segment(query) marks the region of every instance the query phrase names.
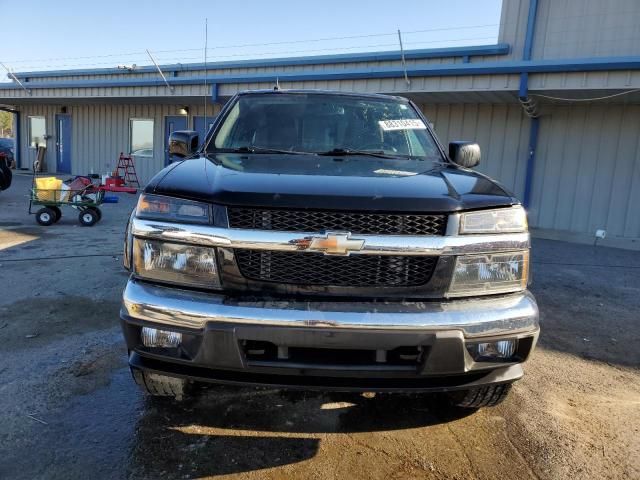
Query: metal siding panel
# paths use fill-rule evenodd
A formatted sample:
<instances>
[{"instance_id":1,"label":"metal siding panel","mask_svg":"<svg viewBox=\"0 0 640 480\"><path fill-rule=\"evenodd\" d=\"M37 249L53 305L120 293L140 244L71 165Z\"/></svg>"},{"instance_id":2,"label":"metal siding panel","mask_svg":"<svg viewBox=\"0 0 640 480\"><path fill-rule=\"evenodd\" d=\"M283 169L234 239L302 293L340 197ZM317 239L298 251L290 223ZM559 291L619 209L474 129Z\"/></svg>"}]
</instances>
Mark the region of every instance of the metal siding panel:
<instances>
[{"instance_id":1,"label":"metal siding panel","mask_svg":"<svg viewBox=\"0 0 640 480\"><path fill-rule=\"evenodd\" d=\"M567 131L559 157L560 173L560 181L558 189L553 227L563 230L569 230L576 207L575 198L578 180L582 174L582 156L584 152L582 148L586 113L584 108L577 109L569 108L567 112Z\"/></svg>"},{"instance_id":2,"label":"metal siding panel","mask_svg":"<svg viewBox=\"0 0 640 480\"><path fill-rule=\"evenodd\" d=\"M640 125L640 108L635 106L618 107L623 109L618 145L618 151L613 168L613 179L608 210L609 212L607 226L608 232L616 236L624 236L629 213L628 209L631 192L634 167L639 144L638 125ZM637 215L637 211L632 213Z\"/></svg>"},{"instance_id":3,"label":"metal siding panel","mask_svg":"<svg viewBox=\"0 0 640 480\"><path fill-rule=\"evenodd\" d=\"M504 156L505 144L508 140L507 127L507 117L509 107L506 105L493 105L491 113L491 127L486 146L482 153L481 165L484 165L484 172L492 177L497 178L500 174L504 160Z\"/></svg>"},{"instance_id":4,"label":"metal siding panel","mask_svg":"<svg viewBox=\"0 0 640 480\"><path fill-rule=\"evenodd\" d=\"M499 170L495 173L492 176L506 186L509 190L514 191L520 187L516 182L518 167L526 161L525 155L522 153L527 149L522 146L524 139L521 138L521 126L524 116L519 106L508 106L506 122L504 123L505 131L502 140L503 145L500 154L495 156L487 157L488 168L492 162L499 162ZM494 119L491 118L487 120L493 125ZM496 127L501 127L500 122L498 120Z\"/></svg>"},{"instance_id":5,"label":"metal siding panel","mask_svg":"<svg viewBox=\"0 0 640 480\"><path fill-rule=\"evenodd\" d=\"M565 0L559 1L544 0L539 3L538 19L534 47L534 58L565 58L637 55L640 38L638 27L640 20L640 2L625 0L609 0L605 2L598 0Z\"/></svg>"},{"instance_id":6,"label":"metal siding panel","mask_svg":"<svg viewBox=\"0 0 640 480\"><path fill-rule=\"evenodd\" d=\"M640 106L593 105L572 107L554 107L542 119L531 211L531 224L538 227L592 234L598 228L605 228L610 236L617 237L637 238L640 232L640 222L633 207L638 198L638 164L640 160L637 126L640 121Z\"/></svg>"},{"instance_id":7,"label":"metal siding panel","mask_svg":"<svg viewBox=\"0 0 640 480\"><path fill-rule=\"evenodd\" d=\"M598 228L606 228L607 220L609 214L608 207L611 190L613 187L613 170L612 165L617 154L619 134L622 120L622 108L614 106L612 107L607 107L605 116L606 120L601 126L600 133L601 137L600 142L600 155L599 160L596 166L594 178L593 191L589 208L590 213L588 229L586 233L592 233Z\"/></svg>"},{"instance_id":8,"label":"metal siding panel","mask_svg":"<svg viewBox=\"0 0 640 480\"><path fill-rule=\"evenodd\" d=\"M451 105L446 104L442 104L437 106L437 113L435 121L435 129L441 140L446 146L450 138L450 129Z\"/></svg>"},{"instance_id":9,"label":"metal siding panel","mask_svg":"<svg viewBox=\"0 0 640 480\"><path fill-rule=\"evenodd\" d=\"M600 150L600 144L601 126L605 121L606 110L604 106L592 106L586 109L581 143L576 145L580 147L579 153L580 165L579 175L576 175L576 182L573 202L574 208L571 217L571 223L569 229L573 231L583 232L587 232L589 227L589 209L583 206L588 205L593 195L593 176L598 163L603 156Z\"/></svg>"},{"instance_id":10,"label":"metal siding panel","mask_svg":"<svg viewBox=\"0 0 640 480\"><path fill-rule=\"evenodd\" d=\"M636 151L634 155L634 163L632 171L629 172L631 179L631 183L626 211L627 211L624 233L625 237L638 238L640 237L640 215L638 215L638 205L640 205L640 135L636 144Z\"/></svg>"},{"instance_id":11,"label":"metal siding panel","mask_svg":"<svg viewBox=\"0 0 640 480\"><path fill-rule=\"evenodd\" d=\"M511 45L511 49L510 54L501 58L520 59L522 56L522 52L526 28L526 21L529 4L529 0L507 0L502 2L502 7L498 40L502 43L507 43Z\"/></svg>"},{"instance_id":12,"label":"metal siding panel","mask_svg":"<svg viewBox=\"0 0 640 480\"><path fill-rule=\"evenodd\" d=\"M556 208L561 207L557 205L557 196L560 183L561 163L564 161L572 161L573 158L563 159L563 151L566 141L568 107L559 107L556 114L551 117L549 121L541 120L541 126L542 134L546 133L549 137L544 157L544 166L542 179L542 191L544 194L538 196L538 217L537 226L543 228L553 228Z\"/></svg>"}]
</instances>

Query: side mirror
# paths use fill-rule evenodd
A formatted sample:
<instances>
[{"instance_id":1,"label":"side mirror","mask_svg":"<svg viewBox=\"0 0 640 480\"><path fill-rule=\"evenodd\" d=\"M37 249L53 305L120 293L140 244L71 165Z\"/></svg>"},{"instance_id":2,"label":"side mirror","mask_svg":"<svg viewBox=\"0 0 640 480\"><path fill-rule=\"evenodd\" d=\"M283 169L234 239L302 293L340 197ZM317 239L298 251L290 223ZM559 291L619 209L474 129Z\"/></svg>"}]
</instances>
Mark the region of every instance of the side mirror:
<instances>
[{"instance_id":1,"label":"side mirror","mask_svg":"<svg viewBox=\"0 0 640 480\"><path fill-rule=\"evenodd\" d=\"M197 132L193 131L185 130L183 131L175 131L170 134L169 139L169 154L175 156L183 158L191 155L198 149L199 139Z\"/></svg>"},{"instance_id":2,"label":"side mirror","mask_svg":"<svg viewBox=\"0 0 640 480\"><path fill-rule=\"evenodd\" d=\"M480 163L481 155L480 146L476 143L460 141L449 142L449 158L455 163L466 168L471 168L476 166Z\"/></svg>"}]
</instances>

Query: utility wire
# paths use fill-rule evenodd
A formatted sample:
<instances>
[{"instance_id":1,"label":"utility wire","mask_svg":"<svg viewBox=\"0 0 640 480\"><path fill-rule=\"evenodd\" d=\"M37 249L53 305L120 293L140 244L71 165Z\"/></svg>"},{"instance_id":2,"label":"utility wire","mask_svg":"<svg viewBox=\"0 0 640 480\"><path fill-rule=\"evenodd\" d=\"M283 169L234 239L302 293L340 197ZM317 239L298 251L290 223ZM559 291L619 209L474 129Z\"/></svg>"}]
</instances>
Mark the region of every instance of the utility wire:
<instances>
[{"instance_id":1,"label":"utility wire","mask_svg":"<svg viewBox=\"0 0 640 480\"><path fill-rule=\"evenodd\" d=\"M358 35L326 37L262 43L233 44L221 45L208 48L212 50L234 48L242 48L260 46L267 46L284 45L304 43L329 41L388 36L396 36L397 32L389 32L387 33L377 33ZM6 63L15 64L31 62L41 62L69 60L78 60L98 58L108 58L141 55L145 54L144 50L141 51L84 56L68 57L61 57L34 59L26 60L22 59L10 60L5 60ZM499 23L475 25L416 30L403 32L403 35L434 32L464 30L493 27L499 26ZM187 49L154 50L155 54L162 53L171 53L195 51L201 51L201 48L191 48Z\"/></svg>"},{"instance_id":2,"label":"utility wire","mask_svg":"<svg viewBox=\"0 0 640 480\"><path fill-rule=\"evenodd\" d=\"M386 32L382 33L376 33L359 35L341 36L294 40L274 42L230 45L220 45L209 49L241 48L257 46L266 46L281 45L338 40L347 40L361 38L365 38L389 36L396 36L397 32ZM31 62L42 62L107 58L144 55L144 50L139 51L103 54L98 55L67 57L54 57L35 59L28 59L2 60L7 64L21 64ZM408 35L422 33L464 30L484 28L500 26L503 27L517 24L520 22L510 22L470 25L466 25L454 27L445 27L407 31L403 31L403 35ZM564 22L565 26L567 22L571 18L584 19L592 17L602 17L602 13L593 13L595 14L573 15L565 18ZM162 50L154 50L155 53L167 53L195 51L202 50L199 48L192 48L188 49ZM635 14L635 11L627 12L616 12L616 16L622 16ZM617 27L602 27L612 29Z\"/></svg>"},{"instance_id":3,"label":"utility wire","mask_svg":"<svg viewBox=\"0 0 640 480\"><path fill-rule=\"evenodd\" d=\"M617 93L605 96L589 98L567 98L551 96L540 94L530 93L529 96L535 97L539 97L558 101L573 102L589 102L603 100L630 94L633 93L640 92L640 89L633 89L626 91Z\"/></svg>"},{"instance_id":4,"label":"utility wire","mask_svg":"<svg viewBox=\"0 0 640 480\"><path fill-rule=\"evenodd\" d=\"M241 57L254 58L266 55L270 56L275 55L286 56L299 53L315 53L358 50L359 49L386 47L398 47L397 41L394 43L388 43L361 45L349 47L340 47L316 49L309 49L280 51L258 52L249 52L215 56L214 59L236 58ZM21 67L22 69L31 68L46 68L77 67L96 66L113 65L113 61L107 62L78 63L72 64L60 64L56 63L43 65L39 64L25 65ZM495 39L494 35L489 37L474 37L428 41L421 41L405 42L405 44L417 46L424 45L429 45L441 43L450 43L474 40L482 40ZM164 63L172 61L179 63L186 60L198 60L203 57L198 56L162 57L158 56L156 59ZM137 61L141 63L149 60L140 55L140 57L126 60L130 62Z\"/></svg>"}]
</instances>

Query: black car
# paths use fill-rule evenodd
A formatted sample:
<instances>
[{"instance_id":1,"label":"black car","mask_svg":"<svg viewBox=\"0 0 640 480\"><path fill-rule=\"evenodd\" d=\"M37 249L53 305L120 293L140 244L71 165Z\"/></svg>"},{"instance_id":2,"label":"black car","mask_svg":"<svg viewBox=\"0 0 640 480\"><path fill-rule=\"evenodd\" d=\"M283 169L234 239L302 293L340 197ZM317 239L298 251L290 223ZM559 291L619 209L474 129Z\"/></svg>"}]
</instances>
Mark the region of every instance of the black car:
<instances>
[{"instance_id":1,"label":"black car","mask_svg":"<svg viewBox=\"0 0 640 480\"><path fill-rule=\"evenodd\" d=\"M477 143L452 142L447 153L417 106L401 97L330 92L277 90L240 93L229 101L200 146L195 132L174 132L169 138L170 153L187 158L165 168L148 183L127 226L124 261L131 274L123 295L121 318L134 379L150 394L180 397L194 381L347 391L447 392L455 404L473 408L498 404L507 394L511 384L523 375L522 364L534 349L539 334L537 302L528 291L530 241L525 211L516 198L497 182L469 168L477 164L481 155Z\"/></svg>"},{"instance_id":2,"label":"black car","mask_svg":"<svg viewBox=\"0 0 640 480\"><path fill-rule=\"evenodd\" d=\"M14 143L13 139L7 138L0 138L0 191L8 189L10 187L12 180L12 174L10 167L15 158L14 151Z\"/></svg>"}]
</instances>

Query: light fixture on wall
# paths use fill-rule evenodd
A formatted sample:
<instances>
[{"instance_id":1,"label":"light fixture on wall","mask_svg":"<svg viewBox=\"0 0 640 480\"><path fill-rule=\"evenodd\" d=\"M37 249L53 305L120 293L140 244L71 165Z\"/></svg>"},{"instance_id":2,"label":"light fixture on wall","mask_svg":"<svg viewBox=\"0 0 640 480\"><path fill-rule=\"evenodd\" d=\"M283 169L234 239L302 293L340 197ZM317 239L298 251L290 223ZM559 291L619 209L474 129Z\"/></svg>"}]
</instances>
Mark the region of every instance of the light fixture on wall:
<instances>
[{"instance_id":1,"label":"light fixture on wall","mask_svg":"<svg viewBox=\"0 0 640 480\"><path fill-rule=\"evenodd\" d=\"M188 115L189 113L189 107L185 106L178 109L178 113L181 115Z\"/></svg>"},{"instance_id":2,"label":"light fixture on wall","mask_svg":"<svg viewBox=\"0 0 640 480\"><path fill-rule=\"evenodd\" d=\"M62 106L60 110L61 110L61 114L66 114L67 112L67 108L66 106Z\"/></svg>"}]
</instances>

